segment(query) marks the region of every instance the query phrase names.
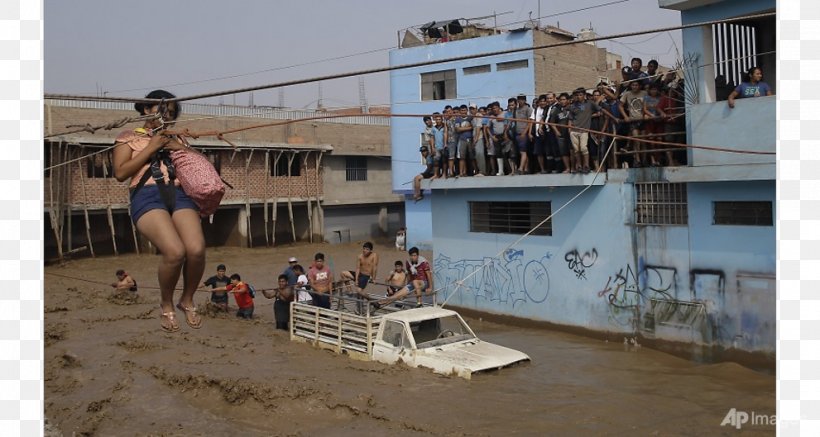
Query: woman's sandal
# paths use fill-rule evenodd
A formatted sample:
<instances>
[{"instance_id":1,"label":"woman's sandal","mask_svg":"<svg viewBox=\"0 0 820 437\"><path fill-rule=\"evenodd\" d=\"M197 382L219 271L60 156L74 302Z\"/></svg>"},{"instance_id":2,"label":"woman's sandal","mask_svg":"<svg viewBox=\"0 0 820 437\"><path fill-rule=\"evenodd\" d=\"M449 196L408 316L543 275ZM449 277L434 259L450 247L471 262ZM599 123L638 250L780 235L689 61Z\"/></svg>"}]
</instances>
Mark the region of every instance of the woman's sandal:
<instances>
[{"instance_id":1,"label":"woman's sandal","mask_svg":"<svg viewBox=\"0 0 820 437\"><path fill-rule=\"evenodd\" d=\"M196 307L192 308L185 307L180 302L175 306L185 313L186 322L188 326L194 329L199 329L202 325L202 320L197 314Z\"/></svg>"},{"instance_id":2,"label":"woman's sandal","mask_svg":"<svg viewBox=\"0 0 820 437\"><path fill-rule=\"evenodd\" d=\"M175 311L171 311L169 312L161 312L161 328L165 331L170 333L178 331L180 328L175 319Z\"/></svg>"}]
</instances>

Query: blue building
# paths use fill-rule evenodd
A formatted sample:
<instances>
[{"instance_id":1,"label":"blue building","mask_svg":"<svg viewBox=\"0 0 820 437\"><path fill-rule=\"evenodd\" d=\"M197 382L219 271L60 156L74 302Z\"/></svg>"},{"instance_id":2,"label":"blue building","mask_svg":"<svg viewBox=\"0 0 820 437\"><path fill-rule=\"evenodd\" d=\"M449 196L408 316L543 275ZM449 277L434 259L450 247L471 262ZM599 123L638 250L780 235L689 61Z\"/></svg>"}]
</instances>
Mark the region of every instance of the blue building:
<instances>
[{"instance_id":1,"label":"blue building","mask_svg":"<svg viewBox=\"0 0 820 437\"><path fill-rule=\"evenodd\" d=\"M427 227L433 244L435 285L449 305L556 324L611 336L636 337L663 345L673 345L716 354L730 352L774 364L776 329L776 236L774 224L776 194L775 145L775 97L739 99L731 110L721 90L734 85L748 66L762 65L771 85L774 81L775 20L774 15L750 21L702 26L685 30L683 51L687 56L686 143L719 149L688 147L686 166L611 170L595 175L556 174L438 180L428 185L433 194L425 199L432 218ZM683 25L775 11L775 1L741 0L659 0L659 6L680 10ZM455 69L459 90L481 87L487 95L543 92L527 74L509 76L493 68L483 79L462 76L464 67L510 60L481 58L435 67ZM501 47L530 43L529 31L413 49L434 59L490 51L480 40L491 39ZM393 78L393 112L418 113L439 110L442 101L402 105L418 95L421 71L400 70ZM417 147L401 146L401 139L418 136L420 121L409 119L393 123L393 160L418 160ZM394 164L394 190L411 177L411 170ZM397 50L391 59L397 63L418 61L422 54L407 55ZM522 235L551 216L529 236ZM454 104L470 100L457 94ZM407 206L408 223L414 210Z\"/></svg>"},{"instance_id":2,"label":"blue building","mask_svg":"<svg viewBox=\"0 0 820 437\"><path fill-rule=\"evenodd\" d=\"M395 114L429 114L442 111L445 105L458 105L474 103L480 106L498 100L505 108L507 98L525 94L530 98L547 90L572 89L580 82L593 84L605 77L607 68L607 51L589 44L579 44L556 49L525 50L506 54L391 71L391 112ZM440 43L425 37L426 44L418 40L418 45L406 44L390 53L390 66L396 66L481 53L530 48L551 43L569 41L576 38L573 34L551 26L541 29L524 28L500 33L494 29L466 26L458 40ZM391 130L393 190L406 195L405 209L408 241L408 247L414 245L427 250L432 249L432 230L430 226L431 202L427 199L418 203L412 201L412 180L423 168L418 150L424 125L420 117L398 117L391 120ZM572 65L567 68L559 68L554 63L572 59Z\"/></svg>"}]
</instances>

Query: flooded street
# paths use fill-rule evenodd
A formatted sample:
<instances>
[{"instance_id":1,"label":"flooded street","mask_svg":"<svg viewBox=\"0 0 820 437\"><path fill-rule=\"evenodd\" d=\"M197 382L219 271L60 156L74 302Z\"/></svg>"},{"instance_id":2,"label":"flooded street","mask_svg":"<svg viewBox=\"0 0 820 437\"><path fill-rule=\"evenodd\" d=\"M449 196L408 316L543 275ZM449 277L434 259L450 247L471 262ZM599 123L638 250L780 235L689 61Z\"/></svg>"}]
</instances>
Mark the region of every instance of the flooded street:
<instances>
[{"instance_id":1,"label":"flooded street","mask_svg":"<svg viewBox=\"0 0 820 437\"><path fill-rule=\"evenodd\" d=\"M231 315L205 315L202 330L192 330L181 320L181 331L171 334L160 331L156 281L156 256L126 256L79 260L45 268L45 416L65 435L299 435L303 436L424 435L734 435L737 430L719 425L731 408L769 416L775 414L775 378L732 363L700 364L649 349L540 329L507 326L475 318L467 319L480 338L525 352L533 359L530 363L474 376L472 380L436 375L429 371L355 360L288 340L287 334L273 328L272 301L257 293L254 321L237 320ZM305 245L272 249L209 248L206 276L210 276L220 262L258 288L270 288L290 256L296 256L305 267L316 250L328 255L334 274L353 266L360 245ZM125 268L141 286L137 301L111 297L110 284L117 268ZM375 249L381 256L380 281L395 260L404 259L394 248L378 244ZM775 426L747 425L740 431L754 435L774 435ZM210 294L200 293L195 302L204 303Z\"/></svg>"}]
</instances>

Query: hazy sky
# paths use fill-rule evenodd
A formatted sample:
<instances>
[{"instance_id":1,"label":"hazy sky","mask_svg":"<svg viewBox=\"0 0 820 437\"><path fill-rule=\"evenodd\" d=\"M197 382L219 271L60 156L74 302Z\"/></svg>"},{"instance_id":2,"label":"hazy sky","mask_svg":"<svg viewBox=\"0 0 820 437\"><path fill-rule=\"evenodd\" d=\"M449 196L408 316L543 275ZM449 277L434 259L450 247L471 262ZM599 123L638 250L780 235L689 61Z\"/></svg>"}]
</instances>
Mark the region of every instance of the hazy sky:
<instances>
[{"instance_id":1,"label":"hazy sky","mask_svg":"<svg viewBox=\"0 0 820 437\"><path fill-rule=\"evenodd\" d=\"M165 88L179 96L266 84L308 77L387 66L389 49L397 47L397 30L436 20L477 17L511 11L496 18L498 26L538 16L539 0L488 1L484 0L402 1L353 0L349 1L290 1L144 0L132 1L86 0L67 1L45 0L45 92L118 96L143 96L152 89ZM557 25L574 33L591 24L600 36L681 24L679 12L660 9L656 0L630 0L622 3L541 19L542 24ZM658 59L662 65L674 65L680 45L680 30L603 42L598 45L623 56L626 62L633 56ZM357 106L360 98L357 77L323 82L322 94L325 107ZM318 97L317 83L285 88L284 103L292 108L315 107ZM388 74L364 76L367 99L370 105L389 104ZM565 1L541 0L541 17L606 3L616 0L585 0ZM253 100L256 105L276 105L279 101L278 89L254 92ZM248 104L248 93L223 98L224 103ZM337 60L317 61L365 52L373 52ZM207 79L243 75L222 81ZM304 63L312 64L288 68L281 68Z\"/></svg>"}]
</instances>

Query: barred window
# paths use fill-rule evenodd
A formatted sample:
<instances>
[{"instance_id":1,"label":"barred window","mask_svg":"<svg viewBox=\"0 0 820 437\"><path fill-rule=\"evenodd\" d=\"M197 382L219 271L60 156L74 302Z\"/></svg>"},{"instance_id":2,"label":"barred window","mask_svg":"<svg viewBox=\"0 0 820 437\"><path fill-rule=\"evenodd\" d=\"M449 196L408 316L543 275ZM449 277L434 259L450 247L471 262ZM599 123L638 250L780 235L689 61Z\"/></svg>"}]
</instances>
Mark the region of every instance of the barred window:
<instances>
[{"instance_id":1,"label":"barred window","mask_svg":"<svg viewBox=\"0 0 820 437\"><path fill-rule=\"evenodd\" d=\"M714 225L738 225L761 226L773 226L773 206L771 201L714 201L713 206L714 215L713 222Z\"/></svg>"},{"instance_id":2,"label":"barred window","mask_svg":"<svg viewBox=\"0 0 820 437\"><path fill-rule=\"evenodd\" d=\"M476 66L469 67L465 67L462 72L466 75L485 73L487 73L491 71L491 66L488 64L484 65Z\"/></svg>"},{"instance_id":3,"label":"barred window","mask_svg":"<svg viewBox=\"0 0 820 437\"><path fill-rule=\"evenodd\" d=\"M688 225L687 198L686 183L674 183L662 182L660 183L635 183L636 193L636 224L643 225Z\"/></svg>"},{"instance_id":4,"label":"barred window","mask_svg":"<svg viewBox=\"0 0 820 437\"><path fill-rule=\"evenodd\" d=\"M497 64L497 71L501 71L517 69L528 68L528 59L523 60L503 62Z\"/></svg>"},{"instance_id":5,"label":"barred window","mask_svg":"<svg viewBox=\"0 0 820 437\"><path fill-rule=\"evenodd\" d=\"M456 98L456 77L455 70L440 71L421 74L421 101L452 99Z\"/></svg>"},{"instance_id":6,"label":"barred window","mask_svg":"<svg viewBox=\"0 0 820 437\"><path fill-rule=\"evenodd\" d=\"M367 157L349 156L346 159L346 181L367 181Z\"/></svg>"},{"instance_id":7,"label":"barred window","mask_svg":"<svg viewBox=\"0 0 820 437\"><path fill-rule=\"evenodd\" d=\"M525 234L545 219L551 215L551 202L469 202L470 208L470 232L517 234ZM533 231L531 235L552 236L551 218Z\"/></svg>"},{"instance_id":8,"label":"barred window","mask_svg":"<svg viewBox=\"0 0 820 437\"><path fill-rule=\"evenodd\" d=\"M95 154L86 158L87 176L89 178L114 178L113 172L112 155L111 151L106 151L104 152Z\"/></svg>"}]
</instances>

